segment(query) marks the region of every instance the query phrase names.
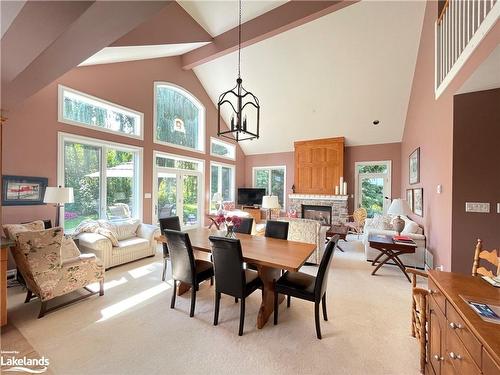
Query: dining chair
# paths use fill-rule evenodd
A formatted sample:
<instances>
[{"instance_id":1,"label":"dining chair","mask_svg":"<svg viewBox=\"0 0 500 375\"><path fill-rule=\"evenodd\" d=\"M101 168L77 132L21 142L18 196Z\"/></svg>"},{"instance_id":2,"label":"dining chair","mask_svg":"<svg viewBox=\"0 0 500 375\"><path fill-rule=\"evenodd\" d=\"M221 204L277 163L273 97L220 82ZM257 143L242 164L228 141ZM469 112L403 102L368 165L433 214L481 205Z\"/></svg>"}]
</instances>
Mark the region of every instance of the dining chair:
<instances>
[{"instance_id":1,"label":"dining chair","mask_svg":"<svg viewBox=\"0 0 500 375\"><path fill-rule=\"evenodd\" d=\"M212 244L212 251L214 264L215 278L215 300L214 325L218 325L219 312L221 295L222 293L240 299L240 313L239 336L243 334L245 311L245 298L256 290L262 287L262 282L256 271L244 269L242 252L240 240L236 239L222 237L210 236L209 238Z\"/></svg>"},{"instance_id":2,"label":"dining chair","mask_svg":"<svg viewBox=\"0 0 500 375\"><path fill-rule=\"evenodd\" d=\"M319 308L320 302L322 303L323 315L324 320L327 321L326 298L326 292L330 265L333 258L333 253L339 239L338 234L330 239L327 245L318 269L317 277L301 272L293 272L287 271L275 282L274 299L274 324L278 324L278 294L283 294L287 295L287 308L290 307L291 297L293 297L314 302L315 306L315 316L316 332L318 340L322 338L321 334L319 314Z\"/></svg>"},{"instance_id":3,"label":"dining chair","mask_svg":"<svg viewBox=\"0 0 500 375\"><path fill-rule=\"evenodd\" d=\"M169 229L164 230L167 241L172 268L172 276L174 284L171 302L171 308L173 309L175 305L177 282L181 282L186 284L191 285L191 300L190 317L194 316L196 297L196 293L199 289L199 284L203 281L210 279L212 286L213 284L214 269L212 263L204 260L194 258L193 251L189 237L187 233Z\"/></svg>"},{"instance_id":4,"label":"dining chair","mask_svg":"<svg viewBox=\"0 0 500 375\"><path fill-rule=\"evenodd\" d=\"M235 231L233 232L247 234L251 234L252 232L254 218L240 218L241 222L241 224L233 230Z\"/></svg>"},{"instance_id":5,"label":"dining chair","mask_svg":"<svg viewBox=\"0 0 500 375\"><path fill-rule=\"evenodd\" d=\"M266 222L265 237L267 237L286 240L288 236L289 223L285 221L278 221L270 220Z\"/></svg>"},{"instance_id":6,"label":"dining chair","mask_svg":"<svg viewBox=\"0 0 500 375\"><path fill-rule=\"evenodd\" d=\"M160 218L159 221L160 231L163 235L164 229L170 229L178 231L181 231L180 221L178 216L172 216L170 217ZM167 266L169 255L168 247L167 243L163 242L162 244L163 248L163 258L164 262L162 274L162 281L165 281L166 276Z\"/></svg>"},{"instance_id":7,"label":"dining chair","mask_svg":"<svg viewBox=\"0 0 500 375\"><path fill-rule=\"evenodd\" d=\"M487 251L489 250L483 250L482 245L482 240L478 238L477 242L474 255L472 271L472 276L480 275L492 278L495 277L500 277L500 262L499 253L495 250ZM485 260L489 266L489 268L494 269L494 272L480 265L480 261L481 259Z\"/></svg>"}]
</instances>

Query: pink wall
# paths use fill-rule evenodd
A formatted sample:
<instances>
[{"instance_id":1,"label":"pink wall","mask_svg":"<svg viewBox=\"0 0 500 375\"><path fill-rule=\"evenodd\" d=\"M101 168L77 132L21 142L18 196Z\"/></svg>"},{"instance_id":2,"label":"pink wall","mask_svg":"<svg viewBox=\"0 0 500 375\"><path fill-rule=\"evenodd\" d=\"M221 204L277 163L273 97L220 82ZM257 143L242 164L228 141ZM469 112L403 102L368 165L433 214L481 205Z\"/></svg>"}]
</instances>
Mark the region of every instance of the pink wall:
<instances>
[{"instance_id":1,"label":"pink wall","mask_svg":"<svg viewBox=\"0 0 500 375\"><path fill-rule=\"evenodd\" d=\"M179 57L157 59L83 67L74 69L26 100L17 110L10 112L8 122L4 124L2 149L3 159L3 174L49 177L49 186L54 186L57 181L57 133L58 131L143 147L144 156L143 167L143 193L152 193L153 150L189 156L205 160L205 208L209 208L209 161L213 159L228 163L228 159L218 159L209 155L209 146L210 136L216 136L217 110L194 73L181 68ZM196 96L205 105L207 130L206 139L206 154L182 150L153 143L153 81L166 81L181 86ZM144 141L57 122L57 109L58 83L139 111L144 112ZM55 218L55 209L50 206L13 206L2 208L2 223L14 223L42 218ZM236 167L236 186L244 185L245 178L243 172L246 158L238 145ZM145 222L151 222L152 210L152 199L143 199L143 218Z\"/></svg>"},{"instance_id":2,"label":"pink wall","mask_svg":"<svg viewBox=\"0 0 500 375\"><path fill-rule=\"evenodd\" d=\"M400 175L401 165L401 143L390 143L388 144L358 146L349 146L345 147L344 160L344 177L348 184L348 194L354 194L354 163L361 161L371 161L392 160L392 192L394 197L399 196L401 179ZM292 193L291 187L294 183L294 152L275 153L255 155L247 155L245 159L245 186L251 187L253 182L252 168L262 166L286 166L286 195ZM353 205L353 198L349 198L349 210L351 213Z\"/></svg>"},{"instance_id":3,"label":"pink wall","mask_svg":"<svg viewBox=\"0 0 500 375\"><path fill-rule=\"evenodd\" d=\"M434 32L437 10L437 2L427 2L417 59L401 148L402 167L401 172L401 195L405 196L406 189L420 187L424 188L424 216L420 217L413 215L412 218L423 226L427 237L427 247L434 255L434 266L444 265L445 270L452 270L451 226L452 220L452 181L453 95L477 67L491 52L495 48L499 41L500 24L497 24L483 40L445 92L436 101L434 90ZM408 179L408 155L420 146L420 183L409 186ZM438 184L442 185L443 189L441 194L437 194L436 189Z\"/></svg>"}]
</instances>

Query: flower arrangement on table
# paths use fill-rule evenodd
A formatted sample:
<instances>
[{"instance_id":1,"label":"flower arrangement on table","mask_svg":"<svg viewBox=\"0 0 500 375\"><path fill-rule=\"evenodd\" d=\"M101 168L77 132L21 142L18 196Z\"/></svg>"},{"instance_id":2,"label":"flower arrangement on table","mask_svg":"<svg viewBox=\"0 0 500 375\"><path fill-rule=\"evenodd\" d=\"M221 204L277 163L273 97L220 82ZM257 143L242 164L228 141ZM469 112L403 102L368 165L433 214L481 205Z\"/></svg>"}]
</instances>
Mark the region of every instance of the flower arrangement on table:
<instances>
[{"instance_id":1,"label":"flower arrangement on table","mask_svg":"<svg viewBox=\"0 0 500 375\"><path fill-rule=\"evenodd\" d=\"M241 224L241 218L237 216L225 216L224 214L220 214L215 217L215 221L219 226L221 229L222 224L225 224L227 232L226 235L228 237L232 237L234 233L234 229L239 227Z\"/></svg>"}]
</instances>

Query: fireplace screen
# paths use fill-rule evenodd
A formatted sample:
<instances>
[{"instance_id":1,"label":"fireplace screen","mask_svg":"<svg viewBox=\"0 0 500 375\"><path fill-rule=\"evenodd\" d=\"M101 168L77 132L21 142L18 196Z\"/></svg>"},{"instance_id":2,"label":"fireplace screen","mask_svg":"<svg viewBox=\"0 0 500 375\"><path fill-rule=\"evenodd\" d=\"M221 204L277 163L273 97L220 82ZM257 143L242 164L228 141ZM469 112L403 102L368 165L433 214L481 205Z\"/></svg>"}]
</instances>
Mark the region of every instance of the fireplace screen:
<instances>
[{"instance_id":1,"label":"fireplace screen","mask_svg":"<svg viewBox=\"0 0 500 375\"><path fill-rule=\"evenodd\" d=\"M330 206L308 205L302 205L302 218L306 219L310 219L320 221L322 225L331 225L332 217L332 209Z\"/></svg>"}]
</instances>

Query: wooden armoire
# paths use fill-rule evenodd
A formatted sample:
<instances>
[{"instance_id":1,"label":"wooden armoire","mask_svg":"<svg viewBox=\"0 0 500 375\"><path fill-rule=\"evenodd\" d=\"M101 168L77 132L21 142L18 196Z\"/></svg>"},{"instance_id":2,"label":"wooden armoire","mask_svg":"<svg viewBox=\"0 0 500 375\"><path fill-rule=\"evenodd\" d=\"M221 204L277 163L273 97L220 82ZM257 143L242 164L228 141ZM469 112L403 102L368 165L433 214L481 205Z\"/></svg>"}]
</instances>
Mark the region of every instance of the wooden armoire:
<instances>
[{"instance_id":1,"label":"wooden armoire","mask_svg":"<svg viewBox=\"0 0 500 375\"><path fill-rule=\"evenodd\" d=\"M298 141L294 143L295 147L295 191L299 194L314 194L333 195L335 191L335 186L339 184L339 179L344 176L344 172L343 168L344 162L344 137L331 138L305 141Z\"/></svg>"}]
</instances>

